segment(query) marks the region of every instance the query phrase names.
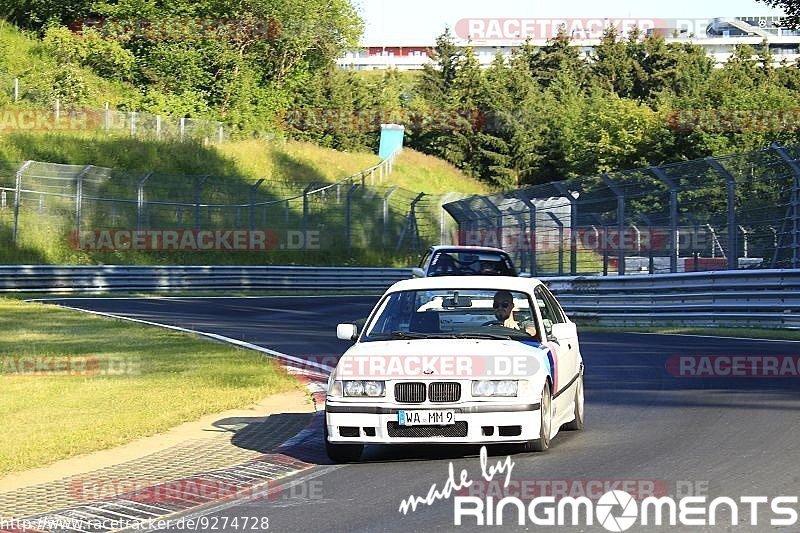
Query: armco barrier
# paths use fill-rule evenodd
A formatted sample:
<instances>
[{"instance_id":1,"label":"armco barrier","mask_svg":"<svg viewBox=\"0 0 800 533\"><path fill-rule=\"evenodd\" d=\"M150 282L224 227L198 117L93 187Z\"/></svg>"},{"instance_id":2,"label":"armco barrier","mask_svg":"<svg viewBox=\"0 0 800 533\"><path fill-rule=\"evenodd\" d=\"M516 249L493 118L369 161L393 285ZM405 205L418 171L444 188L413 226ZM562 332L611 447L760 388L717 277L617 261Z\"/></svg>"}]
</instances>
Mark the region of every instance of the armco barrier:
<instances>
[{"instance_id":1,"label":"armco barrier","mask_svg":"<svg viewBox=\"0 0 800 533\"><path fill-rule=\"evenodd\" d=\"M95 293L112 292L225 291L264 290L330 292L353 291L380 294L394 282L411 277L411 269L404 268L321 267L279 266L63 266L38 265L16 265L12 266L0 266L0 292Z\"/></svg>"},{"instance_id":2,"label":"armco barrier","mask_svg":"<svg viewBox=\"0 0 800 533\"><path fill-rule=\"evenodd\" d=\"M571 317L589 323L608 326L668 325L719 326L743 326L777 328L800 328L800 270L756 270L752 271L724 271L636 276L555 277L544 279Z\"/></svg>"},{"instance_id":3,"label":"armco barrier","mask_svg":"<svg viewBox=\"0 0 800 533\"><path fill-rule=\"evenodd\" d=\"M800 328L800 270L753 270L627 276L557 277L544 279L571 317L587 323L614 326L659 325L744 326L779 328ZM411 277L411 268L401 268L263 266L68 266L19 265L0 267L0 292L50 293L159 292L181 291L202 292L278 291L283 292L304 291L318 293L353 292L379 294L394 282Z\"/></svg>"}]
</instances>

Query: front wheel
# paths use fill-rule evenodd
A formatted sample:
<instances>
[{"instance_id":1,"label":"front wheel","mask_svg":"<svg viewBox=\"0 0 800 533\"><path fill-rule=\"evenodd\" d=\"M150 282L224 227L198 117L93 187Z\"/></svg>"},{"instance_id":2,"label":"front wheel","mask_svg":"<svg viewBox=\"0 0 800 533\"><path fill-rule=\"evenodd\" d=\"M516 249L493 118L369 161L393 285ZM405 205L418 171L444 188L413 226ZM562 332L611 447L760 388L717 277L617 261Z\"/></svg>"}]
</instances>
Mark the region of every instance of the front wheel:
<instances>
[{"instance_id":1,"label":"front wheel","mask_svg":"<svg viewBox=\"0 0 800 533\"><path fill-rule=\"evenodd\" d=\"M548 381L546 381L542 391L542 398L540 404L540 431L539 438L527 442L523 445L524 451L529 452L533 451L538 452L546 451L550 445L550 439L552 423L552 401L550 385Z\"/></svg>"},{"instance_id":2,"label":"front wheel","mask_svg":"<svg viewBox=\"0 0 800 533\"><path fill-rule=\"evenodd\" d=\"M335 463L348 463L355 462L359 460L363 451L364 444L355 444L333 443L329 442L328 437L328 430L327 421L324 421L324 435L325 447L328 457Z\"/></svg>"},{"instance_id":3,"label":"front wheel","mask_svg":"<svg viewBox=\"0 0 800 533\"><path fill-rule=\"evenodd\" d=\"M575 383L576 391L575 389L574 408L574 420L564 425L564 429L571 431L584 429L584 397L583 376L582 372Z\"/></svg>"}]
</instances>

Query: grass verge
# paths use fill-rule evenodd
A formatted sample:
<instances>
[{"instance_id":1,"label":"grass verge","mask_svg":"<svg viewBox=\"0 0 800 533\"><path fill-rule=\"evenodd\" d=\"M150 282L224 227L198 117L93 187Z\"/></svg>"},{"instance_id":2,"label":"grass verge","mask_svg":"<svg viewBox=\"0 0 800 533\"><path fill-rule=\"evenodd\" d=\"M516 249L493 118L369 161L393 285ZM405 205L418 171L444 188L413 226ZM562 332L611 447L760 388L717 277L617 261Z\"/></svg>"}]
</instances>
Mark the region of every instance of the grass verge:
<instances>
[{"instance_id":1,"label":"grass verge","mask_svg":"<svg viewBox=\"0 0 800 533\"><path fill-rule=\"evenodd\" d=\"M800 340L800 330L753 328L727 328L668 326L660 327L613 327L590 325L579 325L580 332L598 333L613 332L621 332L670 334L701 335L711 336L779 340Z\"/></svg>"},{"instance_id":2,"label":"grass verge","mask_svg":"<svg viewBox=\"0 0 800 533\"><path fill-rule=\"evenodd\" d=\"M279 366L257 353L177 332L11 299L0 299L0 391L0 423L4 429L0 434L0 476L48 464L64 458L120 445L139 438L159 433L181 423L197 419L201 416L251 404L269 395L293 389L299 384Z\"/></svg>"}]
</instances>

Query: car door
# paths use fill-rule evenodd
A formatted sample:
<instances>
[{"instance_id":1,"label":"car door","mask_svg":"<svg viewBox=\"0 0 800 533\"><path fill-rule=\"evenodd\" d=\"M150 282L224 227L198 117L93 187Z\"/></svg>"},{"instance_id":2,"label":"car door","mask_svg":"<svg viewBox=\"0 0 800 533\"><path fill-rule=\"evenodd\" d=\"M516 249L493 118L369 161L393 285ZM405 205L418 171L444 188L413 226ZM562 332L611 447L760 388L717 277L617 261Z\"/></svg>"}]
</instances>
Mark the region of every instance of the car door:
<instances>
[{"instance_id":1,"label":"car door","mask_svg":"<svg viewBox=\"0 0 800 533\"><path fill-rule=\"evenodd\" d=\"M554 371L554 395L558 394L561 390L570 384L579 371L578 353L578 343L577 336L568 335L557 338L553 335L553 326L557 324L566 324L568 321L565 314L552 295L543 285L538 285L534 290L537 306L541 316L543 338L552 352Z\"/></svg>"}]
</instances>

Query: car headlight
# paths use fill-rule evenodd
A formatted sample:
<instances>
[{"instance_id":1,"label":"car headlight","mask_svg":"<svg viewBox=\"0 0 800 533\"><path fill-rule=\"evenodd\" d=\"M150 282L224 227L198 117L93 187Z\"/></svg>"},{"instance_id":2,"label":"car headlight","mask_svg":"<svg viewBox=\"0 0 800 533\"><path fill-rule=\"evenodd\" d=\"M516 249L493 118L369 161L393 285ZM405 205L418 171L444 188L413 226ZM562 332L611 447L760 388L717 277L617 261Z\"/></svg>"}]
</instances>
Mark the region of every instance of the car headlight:
<instances>
[{"instance_id":1,"label":"car headlight","mask_svg":"<svg viewBox=\"0 0 800 533\"><path fill-rule=\"evenodd\" d=\"M493 396L495 391L495 381L490 381L483 380L481 381L472 381L472 396Z\"/></svg>"},{"instance_id":2,"label":"car headlight","mask_svg":"<svg viewBox=\"0 0 800 533\"><path fill-rule=\"evenodd\" d=\"M382 397L385 393L385 381L375 381L350 380L341 382L345 397Z\"/></svg>"},{"instance_id":3,"label":"car headlight","mask_svg":"<svg viewBox=\"0 0 800 533\"><path fill-rule=\"evenodd\" d=\"M477 380L472 382L472 395L475 397L490 397L494 396L505 397L512 397L517 396L518 382L514 380Z\"/></svg>"},{"instance_id":4,"label":"car headlight","mask_svg":"<svg viewBox=\"0 0 800 533\"><path fill-rule=\"evenodd\" d=\"M379 397L384 395L384 390L385 386L383 381L366 381L364 384L364 391L367 396L372 397Z\"/></svg>"},{"instance_id":5,"label":"car headlight","mask_svg":"<svg viewBox=\"0 0 800 533\"><path fill-rule=\"evenodd\" d=\"M500 381L496 382L496 396L505 396L509 397L517 395L517 390L518 386L517 381L511 381L508 380L504 381Z\"/></svg>"}]
</instances>

